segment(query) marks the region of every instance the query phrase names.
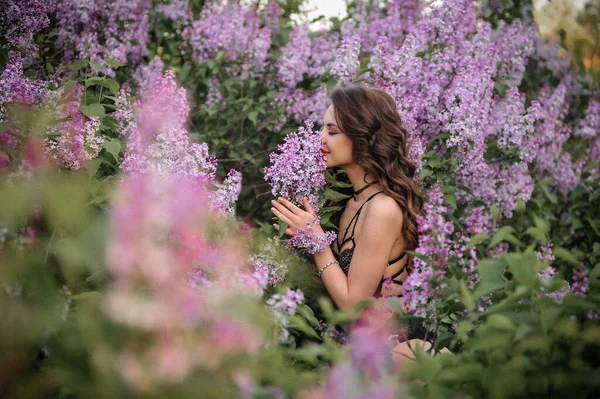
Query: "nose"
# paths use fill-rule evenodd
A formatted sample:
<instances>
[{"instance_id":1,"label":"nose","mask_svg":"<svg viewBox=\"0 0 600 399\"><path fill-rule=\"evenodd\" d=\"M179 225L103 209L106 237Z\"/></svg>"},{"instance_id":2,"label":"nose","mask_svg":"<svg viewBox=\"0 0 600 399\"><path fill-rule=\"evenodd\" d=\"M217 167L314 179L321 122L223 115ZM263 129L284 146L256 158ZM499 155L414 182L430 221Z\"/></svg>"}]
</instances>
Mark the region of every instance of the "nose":
<instances>
[{"instance_id":1,"label":"nose","mask_svg":"<svg viewBox=\"0 0 600 399\"><path fill-rule=\"evenodd\" d=\"M320 133L321 137L321 140L322 144L326 144L326 127L323 127Z\"/></svg>"}]
</instances>

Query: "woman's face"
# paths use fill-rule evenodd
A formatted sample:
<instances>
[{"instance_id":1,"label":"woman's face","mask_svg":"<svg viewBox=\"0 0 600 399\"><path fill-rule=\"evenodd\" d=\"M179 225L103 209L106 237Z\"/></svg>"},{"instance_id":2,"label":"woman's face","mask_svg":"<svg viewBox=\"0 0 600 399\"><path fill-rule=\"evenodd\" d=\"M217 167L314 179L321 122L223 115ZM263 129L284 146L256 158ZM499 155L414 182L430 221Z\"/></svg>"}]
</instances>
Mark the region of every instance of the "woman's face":
<instances>
[{"instance_id":1,"label":"woman's face","mask_svg":"<svg viewBox=\"0 0 600 399\"><path fill-rule=\"evenodd\" d=\"M335 118L333 105L330 105L325 114L323 128L321 132L322 142L322 150L327 162L327 168L338 167L343 167L352 163L353 162L352 151L352 142L350 138L343 133L337 125Z\"/></svg>"}]
</instances>

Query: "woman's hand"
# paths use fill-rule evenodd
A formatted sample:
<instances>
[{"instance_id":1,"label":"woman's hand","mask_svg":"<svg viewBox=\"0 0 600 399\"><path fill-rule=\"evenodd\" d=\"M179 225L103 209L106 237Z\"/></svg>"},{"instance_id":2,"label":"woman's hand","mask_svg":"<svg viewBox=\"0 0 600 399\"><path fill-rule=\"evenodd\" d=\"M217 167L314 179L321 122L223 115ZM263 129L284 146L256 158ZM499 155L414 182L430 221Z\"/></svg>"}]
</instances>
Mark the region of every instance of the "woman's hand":
<instances>
[{"instance_id":1,"label":"woman's hand","mask_svg":"<svg viewBox=\"0 0 600 399\"><path fill-rule=\"evenodd\" d=\"M325 233L324 232L319 225L312 225L317 217L316 213L307 198L303 198L303 204L306 210L302 210L291 202L281 197L277 201L273 200L271 201L272 205L271 212L283 222L287 224L288 226L285 232L288 236L294 236L299 229L306 229L307 224L310 224L317 237ZM274 224L275 228L278 230L279 226Z\"/></svg>"}]
</instances>

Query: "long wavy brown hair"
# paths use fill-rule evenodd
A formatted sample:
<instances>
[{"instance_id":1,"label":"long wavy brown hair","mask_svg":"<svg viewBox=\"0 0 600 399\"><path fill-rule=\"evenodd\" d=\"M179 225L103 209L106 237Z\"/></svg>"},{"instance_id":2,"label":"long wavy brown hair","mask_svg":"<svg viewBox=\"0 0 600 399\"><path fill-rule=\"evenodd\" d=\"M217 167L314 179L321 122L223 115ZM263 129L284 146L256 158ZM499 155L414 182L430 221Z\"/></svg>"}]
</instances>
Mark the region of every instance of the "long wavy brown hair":
<instances>
[{"instance_id":1,"label":"long wavy brown hair","mask_svg":"<svg viewBox=\"0 0 600 399\"><path fill-rule=\"evenodd\" d=\"M351 86L335 89L330 96L337 124L343 133L353 141L353 160L366 171L366 177L373 179L379 184L384 192L398 203L403 212L404 217L402 231L408 250L414 250L418 244L418 234L416 218L422 211L423 201L419 184L415 181L416 165L407 158L407 132L403 125L392 97L383 90L358 86Z\"/></svg>"}]
</instances>

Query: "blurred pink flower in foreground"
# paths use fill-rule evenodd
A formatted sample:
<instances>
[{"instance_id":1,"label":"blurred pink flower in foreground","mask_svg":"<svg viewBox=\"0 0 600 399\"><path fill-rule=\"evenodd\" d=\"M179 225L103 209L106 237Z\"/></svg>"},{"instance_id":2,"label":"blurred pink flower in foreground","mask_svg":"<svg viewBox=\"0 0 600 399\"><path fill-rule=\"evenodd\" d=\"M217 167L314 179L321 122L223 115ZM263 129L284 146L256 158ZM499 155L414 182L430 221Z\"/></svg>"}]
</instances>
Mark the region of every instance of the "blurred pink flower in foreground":
<instances>
[{"instance_id":1,"label":"blurred pink flower in foreground","mask_svg":"<svg viewBox=\"0 0 600 399\"><path fill-rule=\"evenodd\" d=\"M209 190L195 179L133 174L122 179L112 214L110 239L107 246L106 261L113 282L106 295L103 306L106 313L133 336L153 337L125 348L118 365L130 383L138 388L155 379L171 381L183 379L196 367L219 367L222 357L233 353L252 354L260 348L263 341L261 329L231 310L229 304L232 297L246 305L257 299L254 292L256 284L250 284L239 275L252 275L252 271L246 261L247 257L239 243L239 234L233 223L229 225L211 211ZM205 283L189 284L193 274L203 274Z\"/></svg>"}]
</instances>

